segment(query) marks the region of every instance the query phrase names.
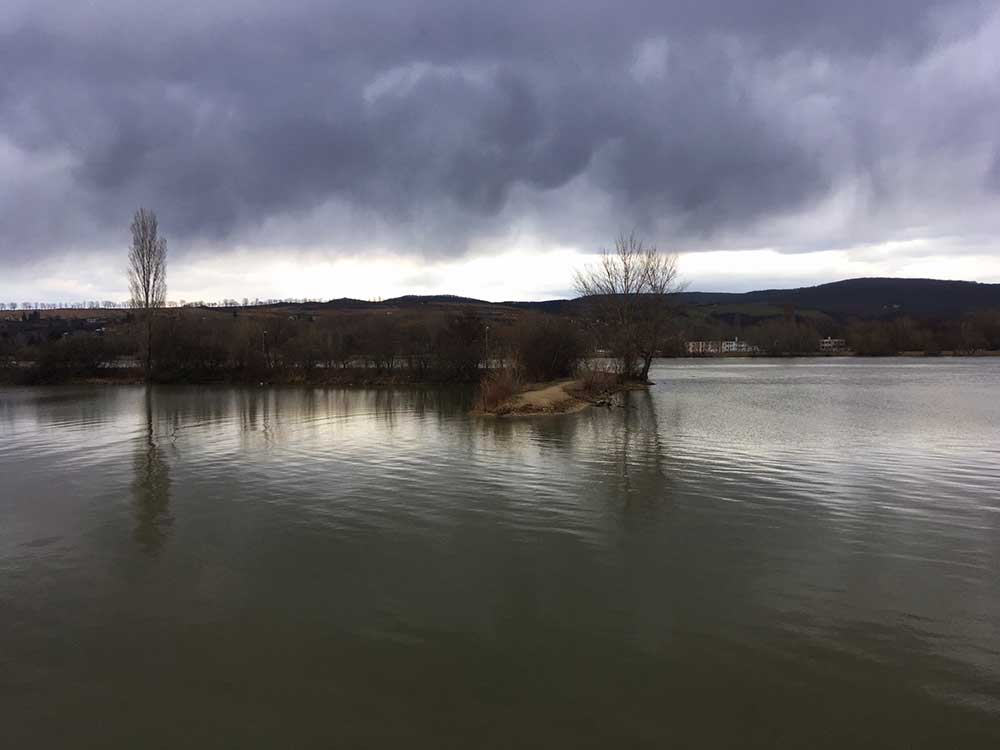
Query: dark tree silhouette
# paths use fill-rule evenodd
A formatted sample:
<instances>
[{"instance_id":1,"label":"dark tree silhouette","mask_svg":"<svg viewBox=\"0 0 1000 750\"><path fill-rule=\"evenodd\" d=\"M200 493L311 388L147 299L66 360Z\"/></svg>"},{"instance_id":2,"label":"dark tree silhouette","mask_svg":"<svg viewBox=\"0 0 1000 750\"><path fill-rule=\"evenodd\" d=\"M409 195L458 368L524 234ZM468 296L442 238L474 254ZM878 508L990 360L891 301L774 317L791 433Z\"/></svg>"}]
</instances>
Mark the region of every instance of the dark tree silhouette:
<instances>
[{"instance_id":1,"label":"dark tree silhouette","mask_svg":"<svg viewBox=\"0 0 1000 750\"><path fill-rule=\"evenodd\" d=\"M145 378L149 379L152 371L154 310L165 305L166 291L166 261L167 251L166 240L158 235L158 221L154 212L143 207L136 211L131 226L132 241L128 252L128 273L131 306L142 312L145 331Z\"/></svg>"},{"instance_id":2,"label":"dark tree silhouette","mask_svg":"<svg viewBox=\"0 0 1000 750\"><path fill-rule=\"evenodd\" d=\"M591 300L601 322L606 329L623 378L647 380L652 359L659 347L669 321L670 309L667 296L684 288L679 279L676 254L660 252L656 247L647 245L633 233L619 235L613 249L603 249L598 265L576 272L576 289L579 295Z\"/></svg>"}]
</instances>

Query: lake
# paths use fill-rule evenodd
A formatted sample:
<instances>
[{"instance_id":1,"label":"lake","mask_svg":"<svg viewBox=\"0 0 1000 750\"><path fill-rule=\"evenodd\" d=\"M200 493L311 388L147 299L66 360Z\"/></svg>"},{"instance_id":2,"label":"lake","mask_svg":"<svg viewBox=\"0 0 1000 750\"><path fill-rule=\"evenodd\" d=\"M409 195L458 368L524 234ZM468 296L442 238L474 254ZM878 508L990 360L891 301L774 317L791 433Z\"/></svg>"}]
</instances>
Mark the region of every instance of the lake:
<instances>
[{"instance_id":1,"label":"lake","mask_svg":"<svg viewBox=\"0 0 1000 750\"><path fill-rule=\"evenodd\" d=\"M0 711L5 747L490 747L999 747L1000 743L1000 359L754 360L659 361L650 391L629 393L623 407L563 416L495 420L467 416L472 394L466 390L91 386L0 390Z\"/></svg>"}]
</instances>

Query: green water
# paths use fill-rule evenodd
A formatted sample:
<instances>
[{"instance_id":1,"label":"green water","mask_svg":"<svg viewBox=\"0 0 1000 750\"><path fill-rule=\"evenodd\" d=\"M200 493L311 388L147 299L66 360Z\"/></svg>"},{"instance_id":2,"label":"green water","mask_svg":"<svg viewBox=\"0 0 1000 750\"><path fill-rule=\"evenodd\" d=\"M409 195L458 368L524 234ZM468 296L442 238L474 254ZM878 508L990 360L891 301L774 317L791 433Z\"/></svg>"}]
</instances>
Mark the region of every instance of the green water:
<instances>
[{"instance_id":1,"label":"green water","mask_svg":"<svg viewBox=\"0 0 1000 750\"><path fill-rule=\"evenodd\" d=\"M0 389L0 726L4 747L490 747L998 747L1000 735L1000 362L981 360L841 360L662 362L653 369L654 389L630 394L624 408L501 422L467 416L470 394L462 391L99 387Z\"/></svg>"}]
</instances>

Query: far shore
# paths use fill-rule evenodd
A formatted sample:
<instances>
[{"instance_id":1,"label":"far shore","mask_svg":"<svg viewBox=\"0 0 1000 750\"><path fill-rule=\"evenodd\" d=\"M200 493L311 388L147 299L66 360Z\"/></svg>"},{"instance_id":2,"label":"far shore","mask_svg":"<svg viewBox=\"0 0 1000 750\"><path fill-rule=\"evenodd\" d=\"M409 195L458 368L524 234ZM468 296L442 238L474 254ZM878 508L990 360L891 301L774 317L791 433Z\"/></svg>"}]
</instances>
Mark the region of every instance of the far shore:
<instances>
[{"instance_id":1,"label":"far shore","mask_svg":"<svg viewBox=\"0 0 1000 750\"><path fill-rule=\"evenodd\" d=\"M458 379L433 370L417 370L402 366L388 372L369 367L329 368L318 367L306 372L296 368L255 373L230 371L207 377L199 372L172 372L158 375L149 382L158 385L298 386L361 388L403 386L473 386L479 381L466 378ZM101 384L106 385L133 385L146 383L140 368L129 367L102 367L87 373L60 370L44 371L31 362L23 361L18 363L0 364L0 386ZM576 412L590 404L580 393L579 381L565 380L540 384L514 396L507 413L539 414ZM659 359L670 361L709 361L772 359L855 359L914 358L1000 358L1000 350L980 350L973 352L939 352L906 351L881 355L860 355L852 352L829 354L729 354L705 356L664 357Z\"/></svg>"}]
</instances>

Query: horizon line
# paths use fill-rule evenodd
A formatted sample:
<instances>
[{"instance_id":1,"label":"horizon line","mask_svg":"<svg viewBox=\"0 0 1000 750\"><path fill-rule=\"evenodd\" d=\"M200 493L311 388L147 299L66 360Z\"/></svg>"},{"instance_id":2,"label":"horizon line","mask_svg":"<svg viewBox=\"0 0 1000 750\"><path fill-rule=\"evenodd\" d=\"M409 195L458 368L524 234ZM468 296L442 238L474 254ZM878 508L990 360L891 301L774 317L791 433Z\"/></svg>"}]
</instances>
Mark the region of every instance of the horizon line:
<instances>
[{"instance_id":1,"label":"horizon line","mask_svg":"<svg viewBox=\"0 0 1000 750\"><path fill-rule=\"evenodd\" d=\"M450 293L408 293L386 298L358 298L346 296L324 298L298 297L241 298L225 297L219 300L190 300L182 299L166 300L165 308L200 307L229 308L234 307L254 307L295 304L328 304L341 301L368 304L383 304L405 299L425 299L442 298L481 304L498 305L570 302L582 298L578 296L528 300L508 299L494 301ZM999 286L1000 282L986 282L962 279L948 279L923 277L862 276L803 286L785 287L766 287L741 291L684 290L668 293L672 295L730 295L737 296L757 293L805 290L858 281L904 281ZM85 300L51 302L45 301L0 302L0 311L9 312L32 310L131 309L130 300Z\"/></svg>"}]
</instances>

